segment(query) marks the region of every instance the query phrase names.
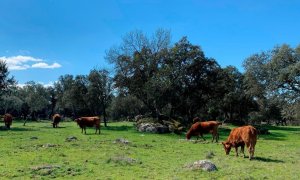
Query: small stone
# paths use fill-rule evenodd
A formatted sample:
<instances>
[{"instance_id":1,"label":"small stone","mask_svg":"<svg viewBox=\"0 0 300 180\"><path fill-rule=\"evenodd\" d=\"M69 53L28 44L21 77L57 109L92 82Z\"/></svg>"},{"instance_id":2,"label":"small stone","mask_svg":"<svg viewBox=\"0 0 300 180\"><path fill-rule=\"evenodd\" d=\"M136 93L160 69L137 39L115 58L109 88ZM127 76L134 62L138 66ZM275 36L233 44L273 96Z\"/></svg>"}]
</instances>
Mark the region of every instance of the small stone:
<instances>
[{"instance_id":1,"label":"small stone","mask_svg":"<svg viewBox=\"0 0 300 180\"><path fill-rule=\"evenodd\" d=\"M71 136L67 138L66 137L65 141L69 142L78 140L75 136Z\"/></svg>"},{"instance_id":2,"label":"small stone","mask_svg":"<svg viewBox=\"0 0 300 180\"><path fill-rule=\"evenodd\" d=\"M127 144L131 143L127 140L122 138L119 138L115 140L114 143Z\"/></svg>"}]
</instances>

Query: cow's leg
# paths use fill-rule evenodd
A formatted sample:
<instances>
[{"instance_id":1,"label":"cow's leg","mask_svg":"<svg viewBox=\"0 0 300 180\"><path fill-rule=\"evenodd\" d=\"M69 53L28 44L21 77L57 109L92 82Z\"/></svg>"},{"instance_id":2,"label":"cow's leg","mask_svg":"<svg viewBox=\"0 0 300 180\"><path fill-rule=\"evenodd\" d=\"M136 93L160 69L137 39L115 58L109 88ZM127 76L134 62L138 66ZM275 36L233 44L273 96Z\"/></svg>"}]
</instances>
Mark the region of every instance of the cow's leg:
<instances>
[{"instance_id":1,"label":"cow's leg","mask_svg":"<svg viewBox=\"0 0 300 180\"><path fill-rule=\"evenodd\" d=\"M236 145L235 148L236 156L238 156L238 147Z\"/></svg>"},{"instance_id":2,"label":"cow's leg","mask_svg":"<svg viewBox=\"0 0 300 180\"><path fill-rule=\"evenodd\" d=\"M96 134L98 129L98 131L99 135L100 133L100 126L96 126Z\"/></svg>"},{"instance_id":3,"label":"cow's leg","mask_svg":"<svg viewBox=\"0 0 300 180\"><path fill-rule=\"evenodd\" d=\"M250 146L249 155L249 160L253 159L254 155L254 146L252 145Z\"/></svg>"},{"instance_id":4,"label":"cow's leg","mask_svg":"<svg viewBox=\"0 0 300 180\"><path fill-rule=\"evenodd\" d=\"M84 127L84 131L86 135L86 127Z\"/></svg>"},{"instance_id":5,"label":"cow's leg","mask_svg":"<svg viewBox=\"0 0 300 180\"><path fill-rule=\"evenodd\" d=\"M83 127L81 128L82 130L81 134L82 132L83 134Z\"/></svg>"},{"instance_id":6,"label":"cow's leg","mask_svg":"<svg viewBox=\"0 0 300 180\"><path fill-rule=\"evenodd\" d=\"M248 148L249 156L249 160L253 159L252 158L252 147L250 145Z\"/></svg>"},{"instance_id":7,"label":"cow's leg","mask_svg":"<svg viewBox=\"0 0 300 180\"><path fill-rule=\"evenodd\" d=\"M207 140L204 138L202 133L200 133L200 135L205 142Z\"/></svg>"},{"instance_id":8,"label":"cow's leg","mask_svg":"<svg viewBox=\"0 0 300 180\"><path fill-rule=\"evenodd\" d=\"M245 145L241 145L241 153L243 153L243 157L245 158L245 156L244 149Z\"/></svg>"},{"instance_id":9,"label":"cow's leg","mask_svg":"<svg viewBox=\"0 0 300 180\"><path fill-rule=\"evenodd\" d=\"M212 134L212 143L213 143L215 138L215 134L213 132Z\"/></svg>"}]
</instances>

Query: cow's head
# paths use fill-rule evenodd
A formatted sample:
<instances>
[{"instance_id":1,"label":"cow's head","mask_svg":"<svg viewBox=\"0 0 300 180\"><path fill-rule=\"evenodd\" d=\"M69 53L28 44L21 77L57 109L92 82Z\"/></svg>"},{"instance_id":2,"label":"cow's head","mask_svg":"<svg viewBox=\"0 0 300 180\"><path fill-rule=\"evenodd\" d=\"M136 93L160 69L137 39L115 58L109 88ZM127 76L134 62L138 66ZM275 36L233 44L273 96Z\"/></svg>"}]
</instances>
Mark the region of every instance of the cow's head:
<instances>
[{"instance_id":1,"label":"cow's head","mask_svg":"<svg viewBox=\"0 0 300 180\"><path fill-rule=\"evenodd\" d=\"M229 155L231 148L232 145L228 142L222 142L226 155Z\"/></svg>"}]
</instances>

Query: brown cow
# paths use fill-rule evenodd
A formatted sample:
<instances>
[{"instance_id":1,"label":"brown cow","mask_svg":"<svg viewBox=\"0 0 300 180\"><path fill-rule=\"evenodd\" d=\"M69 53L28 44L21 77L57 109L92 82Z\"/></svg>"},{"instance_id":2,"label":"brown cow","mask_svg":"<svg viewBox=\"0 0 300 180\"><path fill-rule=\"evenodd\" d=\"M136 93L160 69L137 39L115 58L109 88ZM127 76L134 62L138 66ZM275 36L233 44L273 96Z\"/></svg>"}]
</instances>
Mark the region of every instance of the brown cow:
<instances>
[{"instance_id":1,"label":"brown cow","mask_svg":"<svg viewBox=\"0 0 300 180\"><path fill-rule=\"evenodd\" d=\"M99 131L99 135L100 133L100 123L101 121L99 117L95 116L96 117L82 117L75 119L75 120L82 130L82 134L83 133L83 129L86 135L86 127L91 127L95 126L96 130L95 134L96 134L98 129Z\"/></svg>"},{"instance_id":2,"label":"brown cow","mask_svg":"<svg viewBox=\"0 0 300 180\"><path fill-rule=\"evenodd\" d=\"M236 152L236 156L238 156L238 147L241 146L241 151L245 158L244 148L245 144L247 146L249 153L249 160L251 160L252 159L254 155L255 147L257 139L257 131L253 126L247 125L249 126L245 126L232 129L228 138L225 142L222 142L226 155L228 155L231 149L231 147L234 147Z\"/></svg>"},{"instance_id":3,"label":"brown cow","mask_svg":"<svg viewBox=\"0 0 300 180\"><path fill-rule=\"evenodd\" d=\"M52 120L53 128L57 128L59 123L61 120L61 116L58 114L54 114L52 118L53 122Z\"/></svg>"},{"instance_id":4,"label":"brown cow","mask_svg":"<svg viewBox=\"0 0 300 180\"><path fill-rule=\"evenodd\" d=\"M209 121L205 122L197 122L193 124L189 130L186 135L186 137L188 140L192 137L190 136L197 136L197 140L200 134L204 141L205 140L203 136L203 134L211 133L212 135L212 142L213 142L215 138L215 141L218 142L219 137L218 130L218 126L222 124L221 122L213 121Z\"/></svg>"},{"instance_id":5,"label":"brown cow","mask_svg":"<svg viewBox=\"0 0 300 180\"><path fill-rule=\"evenodd\" d=\"M12 124L12 119L13 119L11 114L6 113L3 118L4 120L5 125L9 130L10 128L10 127Z\"/></svg>"}]
</instances>

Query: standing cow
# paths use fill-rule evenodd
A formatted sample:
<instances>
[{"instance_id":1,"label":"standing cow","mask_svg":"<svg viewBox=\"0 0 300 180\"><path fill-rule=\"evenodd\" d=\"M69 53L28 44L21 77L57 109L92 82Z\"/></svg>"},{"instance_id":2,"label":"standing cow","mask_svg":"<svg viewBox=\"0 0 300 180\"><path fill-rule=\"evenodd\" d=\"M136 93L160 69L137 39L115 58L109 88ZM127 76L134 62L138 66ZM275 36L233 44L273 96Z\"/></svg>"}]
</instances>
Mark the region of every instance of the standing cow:
<instances>
[{"instance_id":1,"label":"standing cow","mask_svg":"<svg viewBox=\"0 0 300 180\"><path fill-rule=\"evenodd\" d=\"M238 149L239 145L241 147L241 151L245 158L244 148L245 144L248 149L249 153L249 160L251 160L252 159L254 155L255 147L257 139L257 131L253 126L247 125L249 126L245 126L232 129L228 138L225 142L222 142L226 155L227 155L230 153L231 147L234 147L236 152L236 156L238 156Z\"/></svg>"},{"instance_id":2,"label":"standing cow","mask_svg":"<svg viewBox=\"0 0 300 180\"><path fill-rule=\"evenodd\" d=\"M94 117L81 117L74 120L79 126L82 130L82 134L84 129L85 135L86 133L86 127L95 127L96 129L95 135L96 134L98 129L100 135L100 118L96 116Z\"/></svg>"},{"instance_id":3,"label":"standing cow","mask_svg":"<svg viewBox=\"0 0 300 180\"><path fill-rule=\"evenodd\" d=\"M222 124L221 122L213 121L208 121L206 122L197 122L193 124L189 130L186 135L186 137L188 140L193 136L197 136L197 140L200 135L205 141L203 134L211 133L212 135L212 143L215 140L217 143L219 138L218 130L218 126Z\"/></svg>"},{"instance_id":4,"label":"standing cow","mask_svg":"<svg viewBox=\"0 0 300 180\"><path fill-rule=\"evenodd\" d=\"M12 119L13 119L11 114L6 113L3 118L4 120L5 125L9 130L10 128L10 127L12 124Z\"/></svg>"},{"instance_id":5,"label":"standing cow","mask_svg":"<svg viewBox=\"0 0 300 180\"><path fill-rule=\"evenodd\" d=\"M54 114L52 118L53 122L52 120L53 128L57 128L59 123L61 120L61 116L58 114Z\"/></svg>"}]
</instances>

